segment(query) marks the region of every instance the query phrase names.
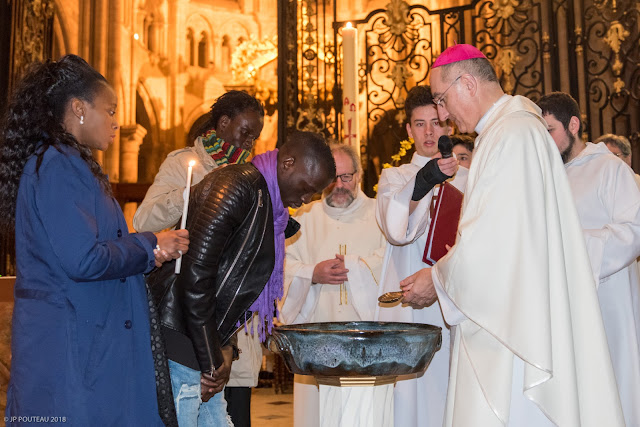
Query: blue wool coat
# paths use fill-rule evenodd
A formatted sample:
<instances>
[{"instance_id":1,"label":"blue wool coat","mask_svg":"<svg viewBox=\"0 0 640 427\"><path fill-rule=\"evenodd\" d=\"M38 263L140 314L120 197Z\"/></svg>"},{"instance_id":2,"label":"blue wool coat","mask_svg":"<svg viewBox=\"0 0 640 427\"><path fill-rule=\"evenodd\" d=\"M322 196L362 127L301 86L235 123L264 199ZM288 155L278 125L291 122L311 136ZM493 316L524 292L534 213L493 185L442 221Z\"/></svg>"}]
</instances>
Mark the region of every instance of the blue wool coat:
<instances>
[{"instance_id":1,"label":"blue wool coat","mask_svg":"<svg viewBox=\"0 0 640 427\"><path fill-rule=\"evenodd\" d=\"M7 425L43 425L41 417L53 425L56 421L72 426L162 426L156 401L154 368L151 350L148 305L142 274L153 269L156 238L152 233L129 234L122 212L114 198L106 196L87 164L74 149L63 147L59 151L50 147L46 152L38 173L35 172L36 157L29 158L20 181L16 212L16 249L17 271L12 331L12 362L6 409Z\"/></svg>"}]
</instances>

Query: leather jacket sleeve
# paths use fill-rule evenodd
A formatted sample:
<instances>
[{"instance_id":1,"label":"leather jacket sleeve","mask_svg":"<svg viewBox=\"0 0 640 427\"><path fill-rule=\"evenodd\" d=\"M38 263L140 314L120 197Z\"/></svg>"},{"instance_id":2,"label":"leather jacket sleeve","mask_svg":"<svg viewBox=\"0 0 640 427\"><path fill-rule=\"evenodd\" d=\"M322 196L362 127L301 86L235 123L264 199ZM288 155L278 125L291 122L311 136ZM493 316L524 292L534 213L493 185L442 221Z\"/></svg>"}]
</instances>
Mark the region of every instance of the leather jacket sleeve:
<instances>
[{"instance_id":1,"label":"leather jacket sleeve","mask_svg":"<svg viewBox=\"0 0 640 427\"><path fill-rule=\"evenodd\" d=\"M254 186L246 174L242 175L230 173L223 168L207 175L204 180L192 188L187 226L190 232L190 250L183 256L181 272L175 282L179 293L186 326L186 331L194 346L195 353L202 372L210 372L223 362L220 340L215 322L216 298L216 282L221 256L227 243L248 216L256 199Z\"/></svg>"}]
</instances>

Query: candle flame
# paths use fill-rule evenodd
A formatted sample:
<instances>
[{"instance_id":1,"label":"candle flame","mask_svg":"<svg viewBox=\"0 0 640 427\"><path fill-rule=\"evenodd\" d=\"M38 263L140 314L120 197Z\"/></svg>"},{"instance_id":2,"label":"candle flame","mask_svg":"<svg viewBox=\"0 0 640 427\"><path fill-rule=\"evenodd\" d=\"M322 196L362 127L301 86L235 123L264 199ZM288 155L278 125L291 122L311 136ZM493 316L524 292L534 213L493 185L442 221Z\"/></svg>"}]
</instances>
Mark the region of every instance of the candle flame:
<instances>
[{"instance_id":1,"label":"candle flame","mask_svg":"<svg viewBox=\"0 0 640 427\"><path fill-rule=\"evenodd\" d=\"M347 28L353 28L352 24L351 22L347 22L346 27Z\"/></svg>"},{"instance_id":2,"label":"candle flame","mask_svg":"<svg viewBox=\"0 0 640 427\"><path fill-rule=\"evenodd\" d=\"M191 160L188 165L191 167L193 167L194 166L196 162L195 160Z\"/></svg>"}]
</instances>

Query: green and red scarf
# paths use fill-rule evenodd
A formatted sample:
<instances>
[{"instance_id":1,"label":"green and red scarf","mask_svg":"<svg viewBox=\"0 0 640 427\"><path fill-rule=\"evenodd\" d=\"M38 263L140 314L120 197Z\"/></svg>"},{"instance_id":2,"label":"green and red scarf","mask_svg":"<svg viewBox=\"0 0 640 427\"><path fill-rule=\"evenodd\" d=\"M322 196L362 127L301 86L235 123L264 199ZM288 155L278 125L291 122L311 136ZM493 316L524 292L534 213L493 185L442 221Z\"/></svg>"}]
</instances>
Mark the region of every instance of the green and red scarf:
<instances>
[{"instance_id":1,"label":"green and red scarf","mask_svg":"<svg viewBox=\"0 0 640 427\"><path fill-rule=\"evenodd\" d=\"M202 136L203 140L202 140L204 148L218 166L229 164L244 164L252 152L233 145L216 136L215 130L210 130Z\"/></svg>"}]
</instances>

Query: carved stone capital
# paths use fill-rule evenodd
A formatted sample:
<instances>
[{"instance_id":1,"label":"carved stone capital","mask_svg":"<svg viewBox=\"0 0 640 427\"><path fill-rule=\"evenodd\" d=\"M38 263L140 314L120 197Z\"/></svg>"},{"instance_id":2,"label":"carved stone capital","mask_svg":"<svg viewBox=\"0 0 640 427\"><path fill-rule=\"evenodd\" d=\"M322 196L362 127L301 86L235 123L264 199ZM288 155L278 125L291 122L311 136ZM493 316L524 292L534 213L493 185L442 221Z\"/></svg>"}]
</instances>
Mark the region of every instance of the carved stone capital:
<instances>
[{"instance_id":1,"label":"carved stone capital","mask_svg":"<svg viewBox=\"0 0 640 427\"><path fill-rule=\"evenodd\" d=\"M121 156L120 163L120 182L125 183L134 183L138 181L138 159L140 147L143 141L144 136L147 134L147 130L142 126L138 124L122 126L120 130L120 152Z\"/></svg>"},{"instance_id":2,"label":"carved stone capital","mask_svg":"<svg viewBox=\"0 0 640 427\"><path fill-rule=\"evenodd\" d=\"M139 124L135 124L133 125L129 125L121 126L120 131L120 141L121 153L132 152L139 153L139 148L143 141L143 139L146 135L147 131L144 127Z\"/></svg>"}]
</instances>

